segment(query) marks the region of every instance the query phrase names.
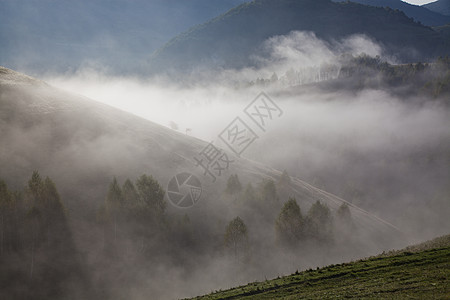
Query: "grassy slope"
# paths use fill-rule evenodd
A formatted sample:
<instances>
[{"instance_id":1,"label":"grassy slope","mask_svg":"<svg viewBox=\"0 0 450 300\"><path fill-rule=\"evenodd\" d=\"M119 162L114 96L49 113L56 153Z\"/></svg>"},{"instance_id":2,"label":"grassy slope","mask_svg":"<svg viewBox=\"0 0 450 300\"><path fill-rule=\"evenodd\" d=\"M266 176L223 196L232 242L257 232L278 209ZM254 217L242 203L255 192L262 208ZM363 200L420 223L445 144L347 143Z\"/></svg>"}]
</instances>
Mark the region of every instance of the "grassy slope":
<instances>
[{"instance_id":1,"label":"grassy slope","mask_svg":"<svg viewBox=\"0 0 450 300\"><path fill-rule=\"evenodd\" d=\"M360 261L330 266L316 270L310 270L264 282L257 282L225 291L216 292L196 299L267 299L280 298L287 299L310 298L324 299L335 298L404 298L427 299L450 299L450 235L395 252L389 256L385 254Z\"/></svg>"}]
</instances>

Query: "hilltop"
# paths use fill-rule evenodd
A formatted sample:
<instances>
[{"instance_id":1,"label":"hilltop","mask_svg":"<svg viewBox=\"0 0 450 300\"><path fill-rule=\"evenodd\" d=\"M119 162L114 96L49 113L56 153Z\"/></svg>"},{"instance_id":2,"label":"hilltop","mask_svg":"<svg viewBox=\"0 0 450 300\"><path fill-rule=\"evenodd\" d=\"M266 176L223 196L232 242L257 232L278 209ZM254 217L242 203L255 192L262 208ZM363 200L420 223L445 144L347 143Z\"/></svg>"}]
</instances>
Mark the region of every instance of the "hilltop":
<instances>
[{"instance_id":1,"label":"hilltop","mask_svg":"<svg viewBox=\"0 0 450 300\"><path fill-rule=\"evenodd\" d=\"M351 2L353 2L376 7L389 7L393 9L397 9L403 11L408 17L412 18L417 22L419 22L427 26L441 26L450 23L450 16L443 11L436 9L431 9L431 3L423 6L414 5L400 0L355 0ZM336 2L342 2L341 0Z\"/></svg>"},{"instance_id":2,"label":"hilltop","mask_svg":"<svg viewBox=\"0 0 450 300\"><path fill-rule=\"evenodd\" d=\"M245 3L206 23L195 27L173 39L155 53L150 62L152 71L190 71L205 68L238 68L254 66L259 64L251 58L257 55L263 56L268 54L261 48L264 41L271 37L278 35L285 35L293 31L307 31L312 32L320 39L330 42L342 39L354 34L363 34L384 46L386 54L394 56L400 61L408 62L429 59L447 51L444 40L439 33L430 28L417 23L400 11L387 8L372 7L350 2L337 3L326 0L315 1L311 0L257 0L250 3Z\"/></svg>"},{"instance_id":3,"label":"hilltop","mask_svg":"<svg viewBox=\"0 0 450 300\"><path fill-rule=\"evenodd\" d=\"M448 0L439 0L434 2L433 2L423 5L425 7L435 12L449 16L450 16L450 1Z\"/></svg>"}]
</instances>

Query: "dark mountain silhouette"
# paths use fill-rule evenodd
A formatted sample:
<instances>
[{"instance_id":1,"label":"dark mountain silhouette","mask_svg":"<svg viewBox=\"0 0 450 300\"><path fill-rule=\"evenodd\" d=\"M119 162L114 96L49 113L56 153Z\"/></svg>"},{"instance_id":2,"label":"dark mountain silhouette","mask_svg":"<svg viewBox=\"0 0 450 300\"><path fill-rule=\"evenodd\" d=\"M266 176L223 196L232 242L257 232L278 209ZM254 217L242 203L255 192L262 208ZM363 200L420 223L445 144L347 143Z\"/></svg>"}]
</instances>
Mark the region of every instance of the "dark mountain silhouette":
<instances>
[{"instance_id":1,"label":"dark mountain silhouette","mask_svg":"<svg viewBox=\"0 0 450 300\"><path fill-rule=\"evenodd\" d=\"M440 0L427 4L423 5L423 6L432 11L445 15L450 16L450 0Z\"/></svg>"},{"instance_id":2,"label":"dark mountain silhouette","mask_svg":"<svg viewBox=\"0 0 450 300\"><path fill-rule=\"evenodd\" d=\"M353 0L352 2L378 7L389 7L393 9L397 9L403 11L407 16L412 18L416 21L428 26L437 26L446 24L450 22L450 17L444 13L437 10L431 9L427 6L419 6L410 4L400 0ZM335 1L338 2L343 2L341 1Z\"/></svg>"},{"instance_id":3,"label":"dark mountain silhouette","mask_svg":"<svg viewBox=\"0 0 450 300\"><path fill-rule=\"evenodd\" d=\"M353 34L365 34L384 46L388 53L405 62L421 60L426 60L446 52L444 40L437 32L430 28L417 23L400 11L396 11L389 8L378 8L349 2L341 3L332 2L328 0L258 0L240 6L202 25L195 27L173 39L153 55L150 62L153 71L190 70L204 66L213 66L227 68L238 68L256 65L248 58L254 54L259 54L261 44L267 39L276 35L285 35L292 31L313 31L319 38L329 41L338 40Z\"/></svg>"},{"instance_id":4,"label":"dark mountain silhouette","mask_svg":"<svg viewBox=\"0 0 450 300\"><path fill-rule=\"evenodd\" d=\"M190 27L208 20L244 2L243 0L132 0L69 1L65 0L60 1L46 0L38 1L16 0L1 0L0 5L0 65L36 71L71 71L85 64L105 64L110 72L136 71L150 51L157 49L174 36Z\"/></svg>"}]
</instances>

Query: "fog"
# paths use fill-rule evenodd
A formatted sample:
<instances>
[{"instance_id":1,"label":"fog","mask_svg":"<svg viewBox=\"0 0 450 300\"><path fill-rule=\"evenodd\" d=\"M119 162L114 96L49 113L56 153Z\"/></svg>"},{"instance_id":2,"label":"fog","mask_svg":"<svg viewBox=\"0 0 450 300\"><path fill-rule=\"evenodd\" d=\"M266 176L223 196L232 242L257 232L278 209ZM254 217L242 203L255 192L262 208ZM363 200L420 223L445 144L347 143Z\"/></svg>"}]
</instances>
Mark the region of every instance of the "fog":
<instances>
[{"instance_id":1,"label":"fog","mask_svg":"<svg viewBox=\"0 0 450 300\"><path fill-rule=\"evenodd\" d=\"M293 66L304 74L305 82L310 83L322 81L316 76L322 66L334 64L339 67L341 55L345 54L378 56L383 54L382 48L367 37L360 35L355 35L333 43L324 42L309 32L293 32L286 36L276 36L263 43L264 55L251 57L261 67L238 70L208 69L195 70L190 74L185 74L180 81L174 81L163 75L150 78L134 77L111 77L102 72L102 68L81 68L73 74L43 77L44 81L65 90L86 96L92 99L112 106L165 126L170 126L170 122L175 122L181 130L188 128L192 129L192 135L207 141L213 140L226 124L262 91L276 92L297 84L286 79L266 86L257 85L250 88L249 84L259 79L269 79L274 74L285 75ZM384 57L388 62L393 62L392 58Z\"/></svg>"},{"instance_id":2,"label":"fog","mask_svg":"<svg viewBox=\"0 0 450 300\"><path fill-rule=\"evenodd\" d=\"M435 209L427 205L433 201L444 204L449 173L447 169L448 155L446 151L450 140L449 125L449 109L438 102L429 102L421 96L400 96L389 88L354 90L342 87L337 91L324 89L311 84L327 80L317 76L323 66L333 65L340 67L342 56L366 54L373 56L381 56L382 60L395 64L395 58L384 56L383 47L363 35L354 35L343 40L330 43L322 41L309 32L293 32L288 35L270 38L264 45L266 56L252 57L259 62L260 67L240 70L196 70L181 81L175 82L166 77L150 78L110 77L91 69L85 69L71 75L45 78L54 86L83 95L183 133L226 148L217 135L237 116L245 117L243 109L262 91L266 92L284 111L283 117L273 122L267 132L258 131L259 138L242 156L288 172L293 175L355 203L384 218L419 237L431 237L436 231L443 234L450 229L445 216L449 210ZM308 79L304 85L287 80L289 69L294 69ZM276 82L248 85L260 78L270 79L273 73L280 79Z\"/></svg>"},{"instance_id":3,"label":"fog","mask_svg":"<svg viewBox=\"0 0 450 300\"><path fill-rule=\"evenodd\" d=\"M181 75L177 81L165 76L149 78L125 76L109 76L96 69L81 69L74 73L40 77L60 91L48 94L29 88L34 102L42 101L48 106L37 106L48 119L35 121L39 116L26 101L27 95L16 95L14 105L26 107L30 112L31 120L14 119L23 127L2 127L5 144L21 148L20 153L9 153L22 168L1 170L0 174L24 174L35 168L53 178L70 210L75 241L85 261L91 284L97 288L97 297L122 299L175 298L194 296L256 280L263 280L305 269L352 260L448 233L450 228L448 200L450 129L450 109L439 101L430 101L422 96L405 96L389 87L354 89L348 82L337 80L345 57L365 53L395 64L395 58L384 56L383 47L361 34L328 44L308 32L294 32L286 36L275 37L264 43L265 56L253 57L260 67L241 70L200 70ZM142 174L152 174L165 189L169 178L182 171L192 172L202 179L204 196L193 208L184 209L168 205L165 228L161 229L149 220L146 224L148 233L145 245L132 220L120 224L117 244L114 236L113 256L105 252L108 227L99 223L98 214L108 193L108 184L115 175L121 186L127 177L134 181ZM290 195L295 197L304 216L317 199L329 206L336 225L332 242L307 239L291 248L278 244L274 222ZM199 140L213 143L231 153L218 136L237 115L254 129L259 138L239 158L235 156L233 166L215 183L206 180L191 159L206 145ZM282 109L283 114L269 123L265 132L256 127L242 110L263 90ZM248 227L249 246L241 257L224 247L224 235L227 224L239 215ZM276 181L278 200L268 203L243 200L247 183L259 191L267 178ZM244 189L238 199L224 193L227 180L231 174L238 174ZM339 223L336 211L343 200L325 192L333 193L349 202L353 224ZM84 96L172 129L167 130L69 94L64 91ZM281 181L281 170L286 170L292 177L287 189ZM5 165L9 157L0 151L0 157ZM390 222L394 226L378 221L375 216ZM52 114L53 106L58 106L58 113ZM328 82L341 84L338 89Z\"/></svg>"}]
</instances>

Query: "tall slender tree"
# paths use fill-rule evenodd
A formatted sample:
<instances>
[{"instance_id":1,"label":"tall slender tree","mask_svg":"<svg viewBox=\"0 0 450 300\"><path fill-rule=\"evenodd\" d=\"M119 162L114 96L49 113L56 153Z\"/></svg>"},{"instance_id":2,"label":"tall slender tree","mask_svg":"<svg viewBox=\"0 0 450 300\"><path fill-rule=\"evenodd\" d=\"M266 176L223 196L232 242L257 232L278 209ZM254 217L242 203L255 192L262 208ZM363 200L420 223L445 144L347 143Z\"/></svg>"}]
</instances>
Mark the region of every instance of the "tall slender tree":
<instances>
[{"instance_id":1,"label":"tall slender tree","mask_svg":"<svg viewBox=\"0 0 450 300\"><path fill-rule=\"evenodd\" d=\"M226 229L224 238L225 246L229 248L233 251L235 259L238 259L238 255L242 252L246 252L248 249L248 235L247 228L245 224L242 219L238 216L229 223Z\"/></svg>"},{"instance_id":2,"label":"tall slender tree","mask_svg":"<svg viewBox=\"0 0 450 300\"><path fill-rule=\"evenodd\" d=\"M275 226L277 238L278 242L291 246L295 245L303 238L304 234L303 223L303 219L300 208L297 203L295 198L290 198L283 206L276 221Z\"/></svg>"},{"instance_id":3,"label":"tall slender tree","mask_svg":"<svg viewBox=\"0 0 450 300\"><path fill-rule=\"evenodd\" d=\"M12 200L12 196L6 184L3 180L0 180L0 255L3 256L5 249L6 238L9 218L11 212Z\"/></svg>"},{"instance_id":4,"label":"tall slender tree","mask_svg":"<svg viewBox=\"0 0 450 300\"><path fill-rule=\"evenodd\" d=\"M228 178L227 185L225 192L229 195L233 197L235 201L236 201L239 194L241 193L242 189L242 185L237 174L233 174Z\"/></svg>"},{"instance_id":5,"label":"tall slender tree","mask_svg":"<svg viewBox=\"0 0 450 300\"><path fill-rule=\"evenodd\" d=\"M307 219L307 232L309 236L321 242L327 242L331 241L332 237L332 218L331 213L327 205L323 204L319 201L316 201L311 207L308 212Z\"/></svg>"},{"instance_id":6,"label":"tall slender tree","mask_svg":"<svg viewBox=\"0 0 450 300\"><path fill-rule=\"evenodd\" d=\"M115 176L110 184L107 196L105 205L107 214L112 220L114 233L114 245L117 241L118 223L119 215L121 213L121 209L123 204L123 200L122 191Z\"/></svg>"},{"instance_id":7,"label":"tall slender tree","mask_svg":"<svg viewBox=\"0 0 450 300\"><path fill-rule=\"evenodd\" d=\"M165 192L157 180L151 176L145 175L140 176L136 183L136 185L140 199L145 207L149 210L151 214L159 225L164 219L165 211L167 204L164 198Z\"/></svg>"}]
</instances>

